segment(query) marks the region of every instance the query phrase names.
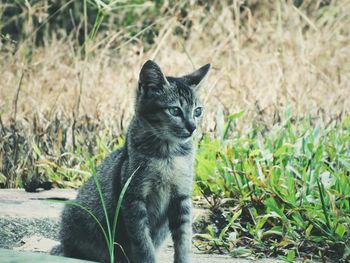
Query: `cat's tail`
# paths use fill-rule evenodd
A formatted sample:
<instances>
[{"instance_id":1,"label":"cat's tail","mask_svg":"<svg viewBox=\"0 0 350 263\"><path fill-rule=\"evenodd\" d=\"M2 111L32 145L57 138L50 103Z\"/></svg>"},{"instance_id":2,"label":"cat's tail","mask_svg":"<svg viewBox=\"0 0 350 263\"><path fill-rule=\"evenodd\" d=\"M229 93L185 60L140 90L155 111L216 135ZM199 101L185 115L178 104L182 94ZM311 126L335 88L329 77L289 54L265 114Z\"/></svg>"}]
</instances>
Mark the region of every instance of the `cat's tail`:
<instances>
[{"instance_id":1,"label":"cat's tail","mask_svg":"<svg viewBox=\"0 0 350 263\"><path fill-rule=\"evenodd\" d=\"M62 256L63 256L63 246L60 244L55 246L51 249L50 253L51 255Z\"/></svg>"}]
</instances>

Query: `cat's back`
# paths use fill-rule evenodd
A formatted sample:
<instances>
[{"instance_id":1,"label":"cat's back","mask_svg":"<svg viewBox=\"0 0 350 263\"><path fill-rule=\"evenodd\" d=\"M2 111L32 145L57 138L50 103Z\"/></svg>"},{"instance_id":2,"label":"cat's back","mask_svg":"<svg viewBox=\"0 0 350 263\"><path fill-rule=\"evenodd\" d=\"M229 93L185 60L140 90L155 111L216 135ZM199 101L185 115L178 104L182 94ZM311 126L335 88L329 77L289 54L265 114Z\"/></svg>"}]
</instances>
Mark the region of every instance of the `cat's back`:
<instances>
[{"instance_id":1,"label":"cat's back","mask_svg":"<svg viewBox=\"0 0 350 263\"><path fill-rule=\"evenodd\" d=\"M92 175L84 185L80 187L75 202L87 209L94 212L98 217L101 209L100 195L98 191L98 187L96 185L96 177L98 180L102 191L104 195L104 199L109 203L108 199L112 190L112 186L113 176L119 176L115 173L122 158L122 148L113 152L108 156L104 160L98 168L95 175ZM63 228L62 232L69 231L68 227L65 227L65 225L72 221L72 217L79 215L81 217L89 216L86 212L81 209L76 209L71 205L66 205L63 211L62 219L63 221Z\"/></svg>"},{"instance_id":2,"label":"cat's back","mask_svg":"<svg viewBox=\"0 0 350 263\"><path fill-rule=\"evenodd\" d=\"M122 148L113 152L108 156L104 160L98 168L97 167L96 175L92 175L84 185L80 187L75 202L94 213L94 215L98 217L103 216L103 214L100 197L96 184L94 176L96 176L99 182L102 191L107 205L113 201L111 200L109 201L111 194L113 177L118 176L116 173L118 166L122 160ZM76 221L82 220L83 218L87 218L90 216L82 209L76 209L75 206L70 205L66 205L63 211L62 217L63 225L61 232L66 233L76 226L75 225Z\"/></svg>"},{"instance_id":3,"label":"cat's back","mask_svg":"<svg viewBox=\"0 0 350 263\"><path fill-rule=\"evenodd\" d=\"M99 197L99 195L95 179L96 181L96 176L104 194L109 194L106 198L107 199L110 194L112 189L112 184L115 176L119 176L118 172L118 168L123 160L123 149L118 149L107 156L96 170L96 174L91 176L85 184L80 188L78 193L77 200L84 202L89 199L93 196Z\"/></svg>"}]
</instances>

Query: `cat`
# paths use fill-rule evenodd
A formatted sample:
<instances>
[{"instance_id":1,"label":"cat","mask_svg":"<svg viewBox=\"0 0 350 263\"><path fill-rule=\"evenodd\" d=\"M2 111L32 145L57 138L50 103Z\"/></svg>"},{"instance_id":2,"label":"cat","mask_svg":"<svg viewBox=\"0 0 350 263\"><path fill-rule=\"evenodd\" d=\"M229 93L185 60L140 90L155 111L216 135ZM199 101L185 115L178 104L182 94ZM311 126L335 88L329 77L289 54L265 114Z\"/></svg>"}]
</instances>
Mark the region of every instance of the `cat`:
<instances>
[{"instance_id":1,"label":"cat","mask_svg":"<svg viewBox=\"0 0 350 263\"><path fill-rule=\"evenodd\" d=\"M174 263L190 263L191 235L192 235L191 216L192 204L191 200L194 163L194 149L192 139L195 130L203 112L203 108L197 97L197 93L203 79L211 68L209 63L192 73L181 77L165 77L160 68L154 61L148 60L143 66L140 72L138 87L136 94L135 111L127 132L125 145L120 149L110 154L96 171L103 193L110 222L112 222L120 192L129 177L133 175L123 199L119 216L116 234L115 256L116 262L147 263L156 262L155 253L170 232L174 243ZM109 256L106 242L100 228L87 212L76 206L66 205L63 211L60 235L62 254L65 256L102 262L109 262ZM78 203L91 211L106 229L106 222L99 194L92 176L81 188L76 199Z\"/></svg>"}]
</instances>

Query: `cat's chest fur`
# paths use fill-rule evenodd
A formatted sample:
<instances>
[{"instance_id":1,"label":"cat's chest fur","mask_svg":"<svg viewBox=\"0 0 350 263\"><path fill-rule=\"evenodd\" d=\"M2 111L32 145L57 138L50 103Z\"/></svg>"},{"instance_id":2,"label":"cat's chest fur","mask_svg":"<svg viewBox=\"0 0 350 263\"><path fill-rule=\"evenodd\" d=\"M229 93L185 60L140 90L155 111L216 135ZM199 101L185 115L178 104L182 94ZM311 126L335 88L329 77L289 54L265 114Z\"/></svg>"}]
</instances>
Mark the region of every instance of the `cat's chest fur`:
<instances>
[{"instance_id":1,"label":"cat's chest fur","mask_svg":"<svg viewBox=\"0 0 350 263\"><path fill-rule=\"evenodd\" d=\"M143 194L147 201L146 204L151 214L160 214L165 211L172 197L176 195L190 195L192 188L193 166L193 156L177 156L170 158L154 158L150 159L147 165L146 172L141 189Z\"/></svg>"},{"instance_id":2,"label":"cat's chest fur","mask_svg":"<svg viewBox=\"0 0 350 263\"><path fill-rule=\"evenodd\" d=\"M174 156L176 157L160 159L156 158L150 160L147 166L148 173L146 180L149 181L150 187L155 189L149 189L153 191L159 188L165 188L170 191L174 191L181 195L181 193L188 194L191 189L193 169L193 163L192 156Z\"/></svg>"}]
</instances>

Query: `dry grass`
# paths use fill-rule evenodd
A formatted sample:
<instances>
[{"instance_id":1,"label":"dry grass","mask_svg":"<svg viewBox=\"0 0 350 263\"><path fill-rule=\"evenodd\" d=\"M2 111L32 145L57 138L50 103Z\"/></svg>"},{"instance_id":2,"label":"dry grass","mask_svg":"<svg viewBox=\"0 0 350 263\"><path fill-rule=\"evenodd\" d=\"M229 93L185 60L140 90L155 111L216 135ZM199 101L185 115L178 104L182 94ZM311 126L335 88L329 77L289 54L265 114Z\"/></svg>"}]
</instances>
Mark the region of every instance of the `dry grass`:
<instances>
[{"instance_id":1,"label":"dry grass","mask_svg":"<svg viewBox=\"0 0 350 263\"><path fill-rule=\"evenodd\" d=\"M30 40L19 44L19 49L15 53L10 43L2 44L0 56L0 113L5 122L14 116L14 101L22 73L23 77L17 102L17 120L31 120L36 113L50 120L57 112L71 119L76 110L81 86L82 95L78 115L89 115L99 120L107 120L118 124L119 130L121 118L125 127L132 112L132 104L139 71L143 63L150 58L155 59L167 73L174 75L183 74L207 62L212 63L213 67L203 93L207 115L205 124L206 130L213 128L217 110L222 108L226 112L246 111L247 123L257 116L265 121L271 121L275 110L279 111L289 104L292 108L295 115L302 116L309 112L330 119L350 110L349 96L350 70L350 39L349 35L350 13L350 3L341 1L332 1L331 5L321 8L306 2L299 10L290 4L279 1L269 5L265 0L261 7L252 9L244 8L239 12L238 0L231 4L218 3L211 6L209 10L202 6L191 6L185 19L192 22L192 26L189 30L174 9L154 22L160 30L154 45L147 47L138 39L143 34L132 38L124 29L116 30L111 29L106 33L100 35L88 45L89 55L87 61L79 54L73 34L69 36L47 40L44 46L32 49L29 57ZM182 35L174 34L180 29L188 33L186 40Z\"/></svg>"}]
</instances>

